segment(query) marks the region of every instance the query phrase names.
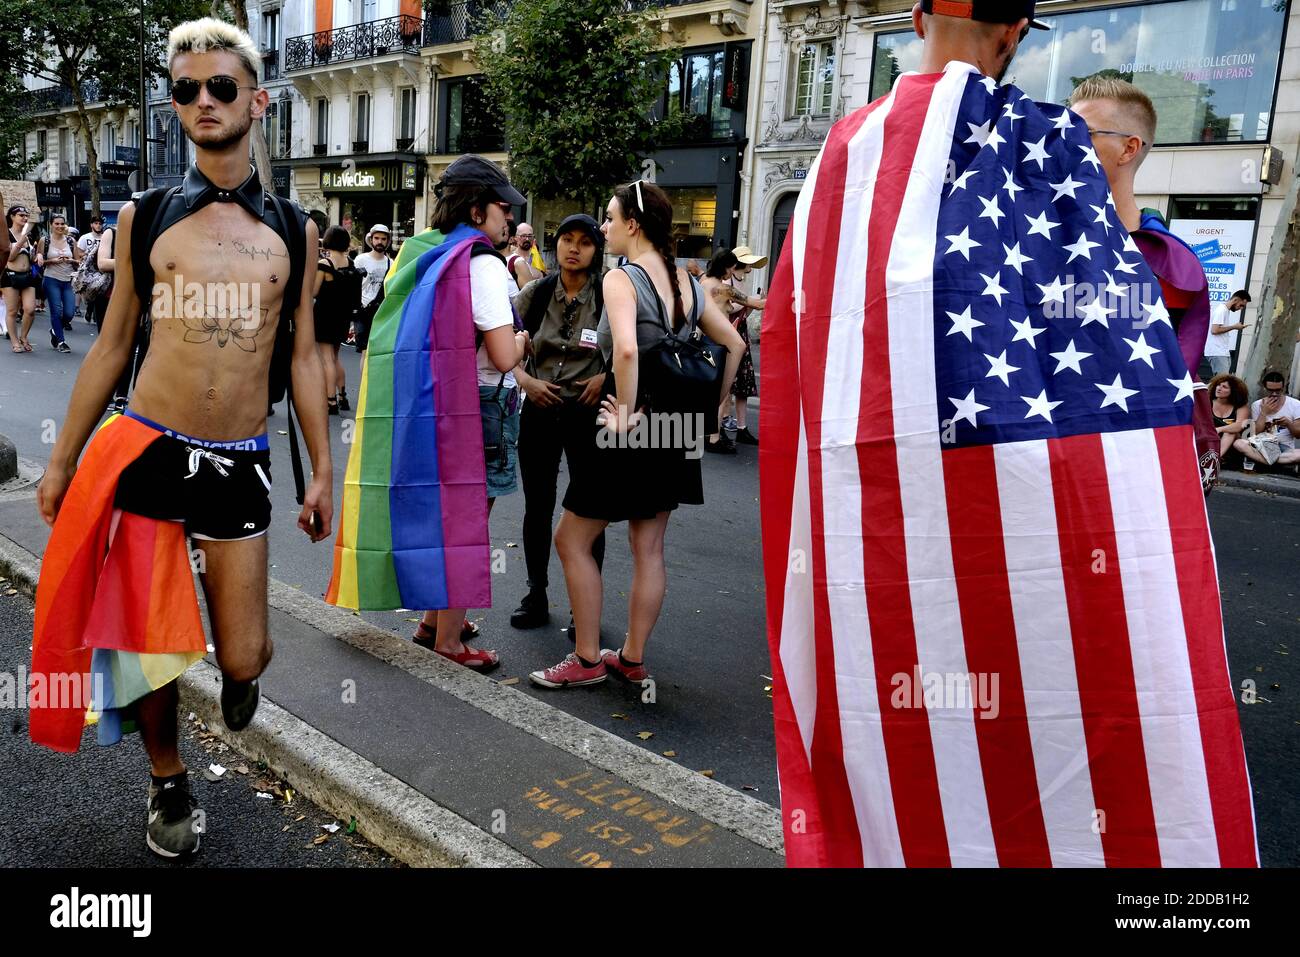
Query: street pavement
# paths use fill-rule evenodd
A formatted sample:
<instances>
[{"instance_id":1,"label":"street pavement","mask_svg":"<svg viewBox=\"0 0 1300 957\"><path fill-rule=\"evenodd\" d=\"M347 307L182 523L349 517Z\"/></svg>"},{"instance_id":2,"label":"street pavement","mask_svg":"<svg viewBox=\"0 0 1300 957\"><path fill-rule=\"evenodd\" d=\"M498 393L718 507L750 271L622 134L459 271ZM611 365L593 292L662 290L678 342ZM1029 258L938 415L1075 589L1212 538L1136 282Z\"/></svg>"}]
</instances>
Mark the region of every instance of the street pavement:
<instances>
[{"instance_id":1,"label":"street pavement","mask_svg":"<svg viewBox=\"0 0 1300 957\"><path fill-rule=\"evenodd\" d=\"M612 681L594 688L552 693L530 687L526 672L555 662L572 647L559 630L567 618L567 601L558 560L551 565L552 627L529 632L511 630L507 617L525 590L521 542L522 494L502 498L492 516L492 538L508 569L494 580L494 607L470 612L485 632L479 645L500 650L504 664L493 677L520 679L514 687L640 746L697 770L710 769L715 779L773 805L777 802L761 571L756 449L742 447L736 457L704 457L706 506L682 508L669 523L667 542L669 592L647 658L659 687L655 704L643 703L635 691ZM1300 500L1223 488L1209 499L1224 603L1228 653L1234 685L1254 681L1255 704L1238 703L1253 784L1263 863L1273 866L1300 865L1300 750L1295 747L1300 720L1300 676L1297 672L1300 649ZM21 457L43 464L48 459L49 420L61 421L77 363L90 343L89 328L78 319L71 340L76 354L64 357L44 349L23 357L0 351L0 431L14 440ZM311 545L294 526L295 514L282 410L268 422L273 447L275 523L271 533L271 576L310 595L322 595L330 573L328 545ZM631 568L624 526L610 529L606 566L605 646L615 647L624 629ZM279 668L273 698L307 702L315 680L303 668ZM349 416L331 420L336 501L341 491ZM364 613L377 626L408 636L419 612ZM344 361L354 402L359 384L359 356L345 349ZM12 631L0 630L5 646L12 645ZM0 523L21 521L6 510Z\"/></svg>"}]
</instances>

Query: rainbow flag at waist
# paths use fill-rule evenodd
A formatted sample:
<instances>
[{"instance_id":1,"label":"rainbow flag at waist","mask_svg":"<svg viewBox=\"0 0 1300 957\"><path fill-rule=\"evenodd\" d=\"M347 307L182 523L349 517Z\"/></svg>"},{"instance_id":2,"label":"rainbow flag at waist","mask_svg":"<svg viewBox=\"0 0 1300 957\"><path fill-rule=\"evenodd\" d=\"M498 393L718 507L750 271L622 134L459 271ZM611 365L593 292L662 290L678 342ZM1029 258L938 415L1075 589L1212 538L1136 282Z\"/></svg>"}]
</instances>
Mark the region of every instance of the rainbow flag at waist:
<instances>
[{"instance_id":1,"label":"rainbow flag at waist","mask_svg":"<svg viewBox=\"0 0 1300 957\"><path fill-rule=\"evenodd\" d=\"M372 326L356 411L356 430L345 476L342 509L326 601L343 607L368 610L482 607L491 605L488 509L476 362L477 345L470 290L470 257L476 242L492 248L483 233L463 225L392 277Z\"/></svg>"}]
</instances>

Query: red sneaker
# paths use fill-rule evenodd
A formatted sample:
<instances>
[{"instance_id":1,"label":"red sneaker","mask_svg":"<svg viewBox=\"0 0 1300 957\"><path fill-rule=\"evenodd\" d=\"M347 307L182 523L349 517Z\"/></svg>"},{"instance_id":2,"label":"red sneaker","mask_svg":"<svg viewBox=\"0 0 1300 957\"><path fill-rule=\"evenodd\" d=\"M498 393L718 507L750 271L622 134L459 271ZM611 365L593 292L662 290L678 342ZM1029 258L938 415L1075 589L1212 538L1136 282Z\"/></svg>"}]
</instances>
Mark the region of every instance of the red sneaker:
<instances>
[{"instance_id":1,"label":"red sneaker","mask_svg":"<svg viewBox=\"0 0 1300 957\"><path fill-rule=\"evenodd\" d=\"M624 665L620 657L620 652L613 650L602 650L601 655L602 661L608 671L623 680L630 682L639 683L648 677L648 673L643 662L635 665Z\"/></svg>"},{"instance_id":2,"label":"red sneaker","mask_svg":"<svg viewBox=\"0 0 1300 957\"><path fill-rule=\"evenodd\" d=\"M606 679L607 674L604 662L600 662L594 667L588 668L580 661L575 653L571 653L559 663L547 669L530 673L529 677L532 682L545 688L558 688L598 684Z\"/></svg>"}]
</instances>

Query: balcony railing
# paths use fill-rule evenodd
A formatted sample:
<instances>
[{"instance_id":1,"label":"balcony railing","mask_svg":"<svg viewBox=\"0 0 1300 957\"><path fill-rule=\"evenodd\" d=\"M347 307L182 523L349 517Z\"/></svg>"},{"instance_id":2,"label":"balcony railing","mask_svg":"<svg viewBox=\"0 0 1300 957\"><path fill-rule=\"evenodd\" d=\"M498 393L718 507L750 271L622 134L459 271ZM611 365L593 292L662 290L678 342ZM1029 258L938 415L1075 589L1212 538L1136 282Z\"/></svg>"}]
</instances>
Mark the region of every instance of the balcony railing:
<instances>
[{"instance_id":1,"label":"balcony railing","mask_svg":"<svg viewBox=\"0 0 1300 957\"><path fill-rule=\"evenodd\" d=\"M410 151L414 145L414 137L398 137L395 144L397 152L401 152Z\"/></svg>"},{"instance_id":2,"label":"balcony railing","mask_svg":"<svg viewBox=\"0 0 1300 957\"><path fill-rule=\"evenodd\" d=\"M313 152L313 156L323 156L328 154L328 144L321 143L317 143L312 146Z\"/></svg>"},{"instance_id":3,"label":"balcony railing","mask_svg":"<svg viewBox=\"0 0 1300 957\"><path fill-rule=\"evenodd\" d=\"M266 81L278 79L280 75L279 56L279 49L262 51L263 71L263 80Z\"/></svg>"},{"instance_id":4,"label":"balcony railing","mask_svg":"<svg viewBox=\"0 0 1300 957\"><path fill-rule=\"evenodd\" d=\"M445 13L433 13L425 18L423 33L423 45L430 46L458 43L471 39L474 35L480 20L486 14L503 20L513 5L513 0L464 0L448 4Z\"/></svg>"},{"instance_id":5,"label":"balcony railing","mask_svg":"<svg viewBox=\"0 0 1300 957\"><path fill-rule=\"evenodd\" d=\"M375 21L361 23L288 39L285 44L285 71L289 72L326 64L356 60L398 52L417 53L421 42L422 19L416 17L403 15Z\"/></svg>"},{"instance_id":6,"label":"balcony railing","mask_svg":"<svg viewBox=\"0 0 1300 957\"><path fill-rule=\"evenodd\" d=\"M72 91L68 86L59 85L28 91L24 94L25 106L28 113L34 113L65 108L73 105ZM84 103L89 104L100 101L101 95L99 81L89 78L81 84Z\"/></svg>"},{"instance_id":7,"label":"balcony railing","mask_svg":"<svg viewBox=\"0 0 1300 957\"><path fill-rule=\"evenodd\" d=\"M362 154L369 152L369 144L368 140L354 140L352 143L352 152Z\"/></svg>"}]
</instances>

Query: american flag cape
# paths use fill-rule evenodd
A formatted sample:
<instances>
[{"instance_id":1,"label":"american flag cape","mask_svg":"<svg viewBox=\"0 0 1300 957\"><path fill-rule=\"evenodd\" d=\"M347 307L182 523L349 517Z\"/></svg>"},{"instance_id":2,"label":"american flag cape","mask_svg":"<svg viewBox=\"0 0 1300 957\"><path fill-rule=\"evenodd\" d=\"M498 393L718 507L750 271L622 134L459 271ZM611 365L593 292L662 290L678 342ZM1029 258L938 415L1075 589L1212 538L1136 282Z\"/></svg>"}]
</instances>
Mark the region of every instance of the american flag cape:
<instances>
[{"instance_id":1,"label":"american flag cape","mask_svg":"<svg viewBox=\"0 0 1300 957\"><path fill-rule=\"evenodd\" d=\"M1224 639L1214 557L1193 442L1191 381L1155 279L1121 226L1083 120L953 62L942 74L901 76L892 93L835 124L801 192L763 325L764 436L760 456L767 609L786 853L792 866L1258 866L1252 803Z\"/></svg>"}]
</instances>

